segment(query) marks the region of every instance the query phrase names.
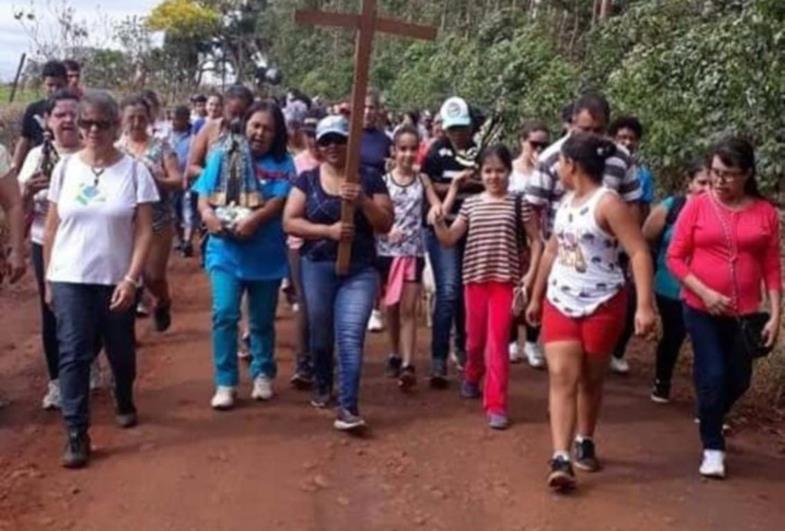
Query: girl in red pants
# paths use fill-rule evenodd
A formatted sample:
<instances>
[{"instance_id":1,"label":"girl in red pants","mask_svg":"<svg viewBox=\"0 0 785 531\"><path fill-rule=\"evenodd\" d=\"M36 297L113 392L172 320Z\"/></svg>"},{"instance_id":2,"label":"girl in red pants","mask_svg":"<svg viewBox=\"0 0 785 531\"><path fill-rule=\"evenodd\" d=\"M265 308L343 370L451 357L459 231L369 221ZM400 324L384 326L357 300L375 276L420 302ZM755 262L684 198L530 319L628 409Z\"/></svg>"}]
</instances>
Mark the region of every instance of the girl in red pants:
<instances>
[{"instance_id":1,"label":"girl in red pants","mask_svg":"<svg viewBox=\"0 0 785 531\"><path fill-rule=\"evenodd\" d=\"M512 317L513 288L520 282L528 289L532 282L542 250L538 220L523 198L508 192L512 161L510 151L501 144L487 149L479 157L480 174L485 191L466 200L453 224L448 229L441 211L437 208L433 215L437 237L445 247L453 245L468 233L463 263L463 278L466 306L467 340L467 361L460 395L465 398L478 398L482 395L489 426L494 429L505 429L508 425L507 391L509 370L508 343ZM531 260L526 273L520 259L522 247L529 244Z\"/></svg>"}]
</instances>

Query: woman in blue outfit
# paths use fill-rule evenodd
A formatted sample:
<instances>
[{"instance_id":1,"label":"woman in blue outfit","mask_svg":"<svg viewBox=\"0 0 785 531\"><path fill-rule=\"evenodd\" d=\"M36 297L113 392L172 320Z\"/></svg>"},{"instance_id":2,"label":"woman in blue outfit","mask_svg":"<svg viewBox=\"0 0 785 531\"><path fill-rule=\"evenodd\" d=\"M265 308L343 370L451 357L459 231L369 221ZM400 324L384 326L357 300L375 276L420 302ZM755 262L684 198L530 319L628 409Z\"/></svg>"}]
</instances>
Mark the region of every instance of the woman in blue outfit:
<instances>
[{"instance_id":1,"label":"woman in blue outfit","mask_svg":"<svg viewBox=\"0 0 785 531\"><path fill-rule=\"evenodd\" d=\"M312 406L326 408L332 399L333 375L333 346L337 345L339 388L337 417L333 426L340 430L355 430L366 425L358 410L358 394L366 327L377 294L379 281L374 265L375 255L375 233L386 234L392 228L393 208L382 177L372 170L360 169L360 183L346 182L348 123L344 117L332 116L322 120L317 126L316 139L322 162L316 169L301 173L291 191L284 215L284 225L289 234L306 239L301 251L301 273L309 321L312 325L310 331L310 347L314 362L315 384ZM335 273L339 241L352 239L352 251L348 274L339 276ZM356 208L354 220L350 223L341 223L341 200L352 201Z\"/></svg>"},{"instance_id":2,"label":"woman in blue outfit","mask_svg":"<svg viewBox=\"0 0 785 531\"><path fill-rule=\"evenodd\" d=\"M213 408L221 410L230 409L234 406L238 381L237 345L238 325L243 294L247 295L251 353L252 399L269 400L273 395L272 382L276 375L274 322L280 281L287 275L286 241L282 225L282 213L295 171L293 160L286 150L286 130L281 110L272 102L260 102L249 108L242 130L226 135L210 154L205 169L193 188L199 195L199 211L210 234L206 249L205 266L211 279L213 302L212 334L216 390L211 402Z\"/></svg>"}]
</instances>

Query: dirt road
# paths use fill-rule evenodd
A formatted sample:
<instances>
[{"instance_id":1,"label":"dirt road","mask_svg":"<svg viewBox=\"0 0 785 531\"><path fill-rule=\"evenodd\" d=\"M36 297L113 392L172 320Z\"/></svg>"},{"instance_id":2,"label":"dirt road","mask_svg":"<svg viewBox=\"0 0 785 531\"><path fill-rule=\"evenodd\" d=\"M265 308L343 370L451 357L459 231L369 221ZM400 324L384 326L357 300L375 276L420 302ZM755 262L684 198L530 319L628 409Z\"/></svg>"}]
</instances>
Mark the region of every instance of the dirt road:
<instances>
[{"instance_id":1,"label":"dirt road","mask_svg":"<svg viewBox=\"0 0 785 531\"><path fill-rule=\"evenodd\" d=\"M594 475L580 474L580 491L566 498L550 494L545 487L546 462L550 454L546 407L546 374L519 365L512 368L512 429L493 433L485 425L478 402L459 401L455 385L448 391L431 391L421 382L413 394L403 395L382 374L386 338L380 334L370 337L360 405L373 430L362 440L333 432L330 415L307 406L308 395L289 388L285 383L292 370L292 321L284 305L278 322L279 394L272 403L252 403L247 378L241 388L241 407L224 414L207 407L212 392L207 281L194 264L177 259L173 269L175 300L174 327L165 335L155 335L148 322L140 323L139 379L136 392L141 425L126 432L113 427L109 399L105 391L94 396L92 439L97 450L88 470L68 471L59 467L63 438L59 414L38 409L46 378L37 332L37 309L31 284L0 294L0 396L12 403L0 411L0 529L151 530L455 530L731 530L782 529L785 525L785 463L770 435L744 430L731 438L728 482L704 482L697 477L699 447L687 397L668 406L656 406L647 399L648 375L640 361L629 378L611 377L597 443L606 470ZM426 353L426 330L420 344Z\"/></svg>"}]
</instances>

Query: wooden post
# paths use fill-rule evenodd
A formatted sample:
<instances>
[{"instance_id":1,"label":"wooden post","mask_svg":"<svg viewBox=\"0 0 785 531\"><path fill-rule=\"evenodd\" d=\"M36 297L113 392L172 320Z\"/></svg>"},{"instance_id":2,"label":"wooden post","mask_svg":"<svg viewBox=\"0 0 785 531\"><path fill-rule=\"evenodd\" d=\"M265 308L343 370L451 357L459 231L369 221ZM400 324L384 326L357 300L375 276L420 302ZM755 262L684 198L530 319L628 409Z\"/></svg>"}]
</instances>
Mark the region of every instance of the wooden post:
<instances>
[{"instance_id":1,"label":"wooden post","mask_svg":"<svg viewBox=\"0 0 785 531\"><path fill-rule=\"evenodd\" d=\"M12 103L14 100L20 78L26 58L26 53L22 53L14 80L9 97L9 103Z\"/></svg>"},{"instance_id":2,"label":"wooden post","mask_svg":"<svg viewBox=\"0 0 785 531\"><path fill-rule=\"evenodd\" d=\"M295 11L295 21L300 24L331 26L349 28L355 30L355 44L354 75L351 102L351 111L347 158L345 177L348 182L359 182L360 149L362 140L365 101L368 89L368 82L374 35L377 31L427 40L434 40L436 36L436 28L402 22L390 19L377 18L377 0L362 0L362 12L358 15L353 15L316 11ZM348 273L351 255L351 241L342 241L339 245L339 250L335 269L340 276ZM353 223L355 212L354 204L342 202L341 219L344 223Z\"/></svg>"}]
</instances>

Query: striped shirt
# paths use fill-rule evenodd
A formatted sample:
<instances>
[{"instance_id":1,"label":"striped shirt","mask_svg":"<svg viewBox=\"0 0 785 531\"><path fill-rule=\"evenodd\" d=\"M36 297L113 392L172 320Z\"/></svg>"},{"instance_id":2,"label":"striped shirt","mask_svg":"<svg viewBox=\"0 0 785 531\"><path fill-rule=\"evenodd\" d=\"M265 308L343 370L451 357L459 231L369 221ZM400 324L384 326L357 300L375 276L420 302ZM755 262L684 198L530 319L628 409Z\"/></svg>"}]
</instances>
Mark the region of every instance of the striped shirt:
<instances>
[{"instance_id":1,"label":"striped shirt","mask_svg":"<svg viewBox=\"0 0 785 531\"><path fill-rule=\"evenodd\" d=\"M502 200L489 199L485 194L476 195L469 198L464 202L458 216L468 224L468 233L463 263L463 284L491 282L517 283L522 275L518 235L524 230L523 225L532 215L531 206L521 197L520 203L520 220L516 220L515 210L516 196L510 193Z\"/></svg>"},{"instance_id":2,"label":"striped shirt","mask_svg":"<svg viewBox=\"0 0 785 531\"><path fill-rule=\"evenodd\" d=\"M533 207L546 209L547 219L543 226L544 236L549 237L552 231L556 214L566 192L560 180L558 169L558 164L562 146L566 140L566 136L550 146L539 156L536 170L529 180L525 192L526 199ZM606 165L603 181L604 186L617 192L627 202L638 202L642 196L642 191L633 160L626 149L617 144L617 153L606 160Z\"/></svg>"}]
</instances>

